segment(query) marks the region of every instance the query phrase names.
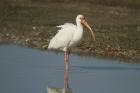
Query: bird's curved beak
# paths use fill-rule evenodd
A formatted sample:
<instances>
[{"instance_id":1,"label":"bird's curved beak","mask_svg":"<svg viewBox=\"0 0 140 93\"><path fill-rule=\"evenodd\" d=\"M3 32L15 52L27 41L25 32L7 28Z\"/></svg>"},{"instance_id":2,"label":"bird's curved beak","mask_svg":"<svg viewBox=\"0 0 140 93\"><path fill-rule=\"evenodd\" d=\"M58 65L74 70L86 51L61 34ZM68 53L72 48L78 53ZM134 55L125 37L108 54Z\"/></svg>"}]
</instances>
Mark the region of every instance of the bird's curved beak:
<instances>
[{"instance_id":1,"label":"bird's curved beak","mask_svg":"<svg viewBox=\"0 0 140 93\"><path fill-rule=\"evenodd\" d=\"M81 19L81 23L82 23L87 26L87 27L91 32L94 40L95 42L95 37L93 32L91 28L85 20L84 18L79 18Z\"/></svg>"}]
</instances>

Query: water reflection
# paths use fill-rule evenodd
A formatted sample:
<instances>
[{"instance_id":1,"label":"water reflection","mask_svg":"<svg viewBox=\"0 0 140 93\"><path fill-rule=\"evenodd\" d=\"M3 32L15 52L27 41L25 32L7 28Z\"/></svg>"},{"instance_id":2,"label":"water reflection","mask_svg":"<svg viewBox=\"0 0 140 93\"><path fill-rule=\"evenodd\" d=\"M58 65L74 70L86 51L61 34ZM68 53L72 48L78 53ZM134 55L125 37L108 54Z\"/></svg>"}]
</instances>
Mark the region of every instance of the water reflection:
<instances>
[{"instance_id":1,"label":"water reflection","mask_svg":"<svg viewBox=\"0 0 140 93\"><path fill-rule=\"evenodd\" d=\"M69 86L68 79L69 71L67 71L65 72L64 83L64 88L60 88L52 86L47 86L47 92L50 93L73 93L71 88Z\"/></svg>"}]
</instances>

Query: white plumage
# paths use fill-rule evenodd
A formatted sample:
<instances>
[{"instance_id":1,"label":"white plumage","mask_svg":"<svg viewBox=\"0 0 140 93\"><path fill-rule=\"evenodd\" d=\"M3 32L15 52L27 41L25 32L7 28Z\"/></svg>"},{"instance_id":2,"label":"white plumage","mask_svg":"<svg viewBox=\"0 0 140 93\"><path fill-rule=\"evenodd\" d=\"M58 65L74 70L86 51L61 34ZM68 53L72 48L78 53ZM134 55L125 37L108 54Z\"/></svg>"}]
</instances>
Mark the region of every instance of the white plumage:
<instances>
[{"instance_id":1,"label":"white plumage","mask_svg":"<svg viewBox=\"0 0 140 93\"><path fill-rule=\"evenodd\" d=\"M65 51L65 57L66 69L68 69L68 60L70 52L71 49L77 45L78 45L78 44L82 38L83 34L83 27L81 23L85 24L90 30L93 36L94 40L95 40L94 34L93 34L92 30L88 24L85 20L83 15L78 15L76 18L76 24L78 25L75 25L71 23L65 23L64 25L56 26L61 28L62 29L58 30L58 33L52 38L48 47L48 49L59 49Z\"/></svg>"},{"instance_id":2,"label":"white plumage","mask_svg":"<svg viewBox=\"0 0 140 93\"><path fill-rule=\"evenodd\" d=\"M76 34L77 30L77 26L71 23L66 23L63 25L58 26L56 27L61 27L61 29L57 31L59 32L52 38L48 47L50 49L59 49L65 51L67 51L68 47L70 49L78 44L78 43L81 39L83 35L83 31L79 31L79 35L76 35L77 33Z\"/></svg>"}]
</instances>

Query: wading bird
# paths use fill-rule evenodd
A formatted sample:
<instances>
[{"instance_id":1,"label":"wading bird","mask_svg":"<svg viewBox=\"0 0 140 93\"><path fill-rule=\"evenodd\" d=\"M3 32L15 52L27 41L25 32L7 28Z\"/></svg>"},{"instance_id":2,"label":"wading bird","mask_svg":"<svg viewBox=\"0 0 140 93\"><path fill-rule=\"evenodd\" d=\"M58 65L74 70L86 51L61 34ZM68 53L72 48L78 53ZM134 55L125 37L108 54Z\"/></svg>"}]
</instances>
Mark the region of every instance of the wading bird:
<instances>
[{"instance_id":1,"label":"wading bird","mask_svg":"<svg viewBox=\"0 0 140 93\"><path fill-rule=\"evenodd\" d=\"M76 24L78 25L75 25L71 23L65 23L64 25L56 26L61 28L62 29L58 30L58 32L51 40L49 44L48 49L58 49L64 51L65 51L65 60L66 70L69 70L69 66L68 59L69 61L70 50L76 46L77 44L78 46L78 44L82 38L83 34L83 28L82 23L88 27L91 32L94 40L95 40L94 34L91 28L85 20L83 14L82 16L81 14L77 16L76 19Z\"/></svg>"}]
</instances>

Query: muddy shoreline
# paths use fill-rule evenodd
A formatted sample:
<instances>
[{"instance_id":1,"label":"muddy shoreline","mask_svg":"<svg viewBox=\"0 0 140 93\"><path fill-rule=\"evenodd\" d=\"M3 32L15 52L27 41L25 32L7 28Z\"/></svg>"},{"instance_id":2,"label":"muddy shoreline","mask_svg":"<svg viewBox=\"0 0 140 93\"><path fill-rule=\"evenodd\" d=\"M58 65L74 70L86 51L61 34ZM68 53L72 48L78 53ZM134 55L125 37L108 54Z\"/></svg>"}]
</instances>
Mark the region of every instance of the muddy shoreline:
<instances>
[{"instance_id":1,"label":"muddy shoreline","mask_svg":"<svg viewBox=\"0 0 140 93\"><path fill-rule=\"evenodd\" d=\"M98 46L102 46L104 47L102 43L98 41L98 37L96 41L92 40L92 36L88 36L90 37L84 37L80 44L75 48L71 51L72 53L80 56L91 57L104 58L102 59L117 60L121 61L130 62L139 63L140 61L139 51L133 49L131 50L120 49L120 47L118 46L114 48L111 49L110 46L107 47L103 49L102 49ZM27 46L25 47L33 48L45 51L49 51L51 50L47 50L48 45L50 40L56 33L44 34L44 32L43 30L39 32L34 29L36 27L31 28L33 29L32 32L24 35L20 35L19 31L16 32L16 34L14 34L8 31L0 32L0 44L14 44L22 46ZM91 41L92 43L89 42L85 43L87 39L91 39ZM55 50L53 51L56 52L61 52L63 51ZM48 38L45 38L45 36L48 36ZM41 36L43 35L44 37Z\"/></svg>"}]
</instances>

